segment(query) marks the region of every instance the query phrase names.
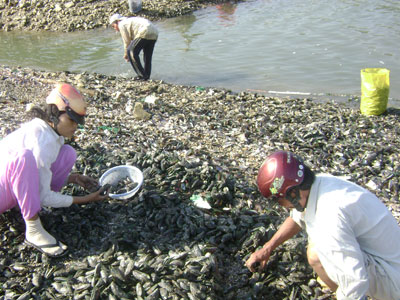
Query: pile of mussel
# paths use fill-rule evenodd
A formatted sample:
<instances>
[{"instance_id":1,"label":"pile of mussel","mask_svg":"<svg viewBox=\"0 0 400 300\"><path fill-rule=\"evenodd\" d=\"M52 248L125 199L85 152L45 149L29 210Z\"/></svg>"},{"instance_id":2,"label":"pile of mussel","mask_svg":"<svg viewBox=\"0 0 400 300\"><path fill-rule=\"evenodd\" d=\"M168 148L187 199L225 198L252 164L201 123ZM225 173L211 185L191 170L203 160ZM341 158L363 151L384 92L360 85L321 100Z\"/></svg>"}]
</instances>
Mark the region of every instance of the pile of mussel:
<instances>
[{"instance_id":1,"label":"pile of mussel","mask_svg":"<svg viewBox=\"0 0 400 300\"><path fill-rule=\"evenodd\" d=\"M43 208L41 214L42 223L53 235L68 245L69 251L63 258L50 258L24 245L24 224L18 211L12 210L0 215L0 299L7 299L280 299L332 299L332 295L322 290L306 260L306 237L301 233L276 249L264 272L250 273L244 265L248 256L270 238L287 215L286 211L265 201L258 192L254 181L259 167L270 152L280 149L291 150L301 155L314 170L344 176L376 193L399 220L400 139L399 110L390 107L383 116L369 117L361 115L357 108L332 102L317 103L310 99L269 98L262 95L209 88L171 85L160 81L136 82L128 79L96 74L51 73L26 69L1 67L0 74L1 137L18 127L27 104L32 103L39 105L57 81L66 81L80 88L89 103L85 127L79 128L74 139L68 141L77 151L78 155L74 170L98 178L110 168L119 165L134 165L143 171L144 182L139 192L129 200L113 200L59 209ZM145 120L136 120L131 108L139 101L151 117ZM76 196L87 192L70 184L62 191ZM198 207L193 197L207 202L210 208Z\"/></svg>"}]
</instances>

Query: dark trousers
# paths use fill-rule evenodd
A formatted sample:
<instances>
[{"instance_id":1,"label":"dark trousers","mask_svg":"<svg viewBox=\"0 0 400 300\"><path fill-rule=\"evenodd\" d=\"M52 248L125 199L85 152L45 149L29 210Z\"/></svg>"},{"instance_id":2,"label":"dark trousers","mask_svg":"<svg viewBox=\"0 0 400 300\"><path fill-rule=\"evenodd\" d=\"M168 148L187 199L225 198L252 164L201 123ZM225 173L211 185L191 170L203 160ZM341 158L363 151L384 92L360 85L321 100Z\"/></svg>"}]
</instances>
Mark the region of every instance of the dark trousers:
<instances>
[{"instance_id":1,"label":"dark trousers","mask_svg":"<svg viewBox=\"0 0 400 300\"><path fill-rule=\"evenodd\" d=\"M150 78L151 72L152 57L156 40L150 40L138 38L133 40L128 46L127 51L128 58L134 70L138 76L146 80ZM143 53L144 69L140 60L139 55L143 49Z\"/></svg>"}]
</instances>

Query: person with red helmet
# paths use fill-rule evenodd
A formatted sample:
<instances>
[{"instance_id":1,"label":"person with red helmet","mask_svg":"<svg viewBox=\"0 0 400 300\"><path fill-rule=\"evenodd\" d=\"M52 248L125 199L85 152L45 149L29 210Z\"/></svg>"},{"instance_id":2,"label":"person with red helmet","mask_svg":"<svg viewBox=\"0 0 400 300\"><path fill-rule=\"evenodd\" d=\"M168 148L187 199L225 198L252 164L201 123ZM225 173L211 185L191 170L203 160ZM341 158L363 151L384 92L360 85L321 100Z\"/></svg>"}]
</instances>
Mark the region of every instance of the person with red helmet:
<instances>
[{"instance_id":1,"label":"person with red helmet","mask_svg":"<svg viewBox=\"0 0 400 300\"><path fill-rule=\"evenodd\" d=\"M258 172L257 183L259 190L263 196L291 210L290 214L270 240L260 249L251 254L245 264L251 272L264 269L274 249L304 229L308 236L308 246L307 253L308 261L320 278L332 291L336 292L337 299L365 299L369 296L375 299L387 300L392 299L400 299L400 228L393 216L383 203L373 194L360 186L341 178L325 174L315 175L311 169L305 165L302 159L290 152L284 151L277 151L267 157Z\"/></svg>"},{"instance_id":2,"label":"person with red helmet","mask_svg":"<svg viewBox=\"0 0 400 300\"><path fill-rule=\"evenodd\" d=\"M77 129L79 124L83 124L86 113L86 104L80 92L69 84L58 84L50 93L46 100L46 110L34 106L29 112L32 120L25 123L18 129L8 135L0 141L0 197L0 213L18 206L26 225L25 243L50 256L60 256L66 252L67 246L56 239L44 229L40 221L39 212L42 206L59 207L66 207L72 204L82 204L105 199L109 194L102 195L103 189L99 190L97 181L87 176L71 172L77 156L76 151L69 145L64 144L65 138L71 138ZM59 193L63 186L70 183L77 184L88 190L97 190L84 196L70 196Z\"/></svg>"}]
</instances>

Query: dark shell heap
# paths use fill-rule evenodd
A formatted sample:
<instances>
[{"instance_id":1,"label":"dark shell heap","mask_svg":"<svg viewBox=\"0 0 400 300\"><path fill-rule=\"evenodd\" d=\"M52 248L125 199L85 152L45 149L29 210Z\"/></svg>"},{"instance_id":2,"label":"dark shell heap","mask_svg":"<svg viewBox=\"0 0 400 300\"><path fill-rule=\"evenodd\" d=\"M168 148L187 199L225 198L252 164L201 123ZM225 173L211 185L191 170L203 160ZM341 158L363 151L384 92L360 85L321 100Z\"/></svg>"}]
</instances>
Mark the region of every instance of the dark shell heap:
<instances>
[{"instance_id":1,"label":"dark shell heap","mask_svg":"<svg viewBox=\"0 0 400 300\"><path fill-rule=\"evenodd\" d=\"M17 210L0 214L0 299L290 299L332 299L332 295L323 292L306 260L306 236L300 234L277 249L264 273L250 273L243 264L247 257L270 238L287 215L281 208L268 205L258 192L255 182L258 169L268 154L279 149L290 150L299 154L315 171L344 176L370 190L383 200L398 221L400 214L398 198L400 172L399 161L399 109L391 108L382 116L368 117L360 114L356 103L345 105L333 102L317 103L310 99L283 99L248 93L233 93L229 91L209 88L170 85L161 81L136 82L132 80L95 74L52 73L4 66L0 68L1 138L18 127L27 104L41 104L57 80L68 82L80 88L89 103L86 123L69 143L78 151L75 170L98 179L109 168L123 164L135 165L144 172L144 182L139 192L129 200L114 200L60 209L44 208L41 213L42 222L49 232L69 246L69 253L61 259L50 258L24 245L24 224ZM202 209L193 204L194 195L210 203L211 209ZM142 119L134 112L135 103L141 103L149 116ZM74 186L67 186L63 192L78 195L86 192Z\"/></svg>"}]
</instances>

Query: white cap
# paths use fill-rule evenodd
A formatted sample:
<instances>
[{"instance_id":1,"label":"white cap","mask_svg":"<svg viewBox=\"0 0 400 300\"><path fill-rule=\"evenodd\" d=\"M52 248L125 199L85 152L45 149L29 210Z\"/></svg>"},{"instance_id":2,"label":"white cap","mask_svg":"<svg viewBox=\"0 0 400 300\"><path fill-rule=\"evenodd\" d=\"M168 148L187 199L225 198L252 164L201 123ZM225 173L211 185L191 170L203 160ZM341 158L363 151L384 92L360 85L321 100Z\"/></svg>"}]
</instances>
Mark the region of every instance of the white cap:
<instances>
[{"instance_id":1,"label":"white cap","mask_svg":"<svg viewBox=\"0 0 400 300\"><path fill-rule=\"evenodd\" d=\"M111 26L114 22L119 21L123 19L124 19L124 17L117 13L115 14L114 14L110 17L109 22Z\"/></svg>"}]
</instances>

